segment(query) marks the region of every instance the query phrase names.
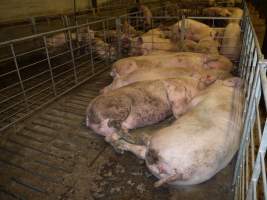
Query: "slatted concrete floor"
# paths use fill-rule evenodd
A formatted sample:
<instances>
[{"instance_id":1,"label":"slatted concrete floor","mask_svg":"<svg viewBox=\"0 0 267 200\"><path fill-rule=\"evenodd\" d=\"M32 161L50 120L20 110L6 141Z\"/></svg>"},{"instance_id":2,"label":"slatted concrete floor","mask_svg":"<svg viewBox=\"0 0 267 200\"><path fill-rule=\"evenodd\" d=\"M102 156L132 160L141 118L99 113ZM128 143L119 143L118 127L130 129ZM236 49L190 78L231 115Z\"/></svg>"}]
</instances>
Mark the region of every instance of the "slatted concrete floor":
<instances>
[{"instance_id":1,"label":"slatted concrete floor","mask_svg":"<svg viewBox=\"0 0 267 200\"><path fill-rule=\"evenodd\" d=\"M126 200L141 199L157 199L161 200L166 199L230 199L232 194L230 185L231 183L233 164L230 165L210 181L200 185L192 187L187 187L171 188L165 187L158 189L153 188L153 183L156 179L148 172L144 164L134 156L129 153L122 155L118 154L108 145L104 141L102 137L98 136L84 126L84 118L85 110L88 104L94 97L98 95L98 91L111 81L106 72L91 80L63 97L24 122L2 133L0 147L0 200L17 199L33 200L46 199L102 199ZM153 127L138 130L135 132L153 131L158 125Z\"/></svg>"}]
</instances>

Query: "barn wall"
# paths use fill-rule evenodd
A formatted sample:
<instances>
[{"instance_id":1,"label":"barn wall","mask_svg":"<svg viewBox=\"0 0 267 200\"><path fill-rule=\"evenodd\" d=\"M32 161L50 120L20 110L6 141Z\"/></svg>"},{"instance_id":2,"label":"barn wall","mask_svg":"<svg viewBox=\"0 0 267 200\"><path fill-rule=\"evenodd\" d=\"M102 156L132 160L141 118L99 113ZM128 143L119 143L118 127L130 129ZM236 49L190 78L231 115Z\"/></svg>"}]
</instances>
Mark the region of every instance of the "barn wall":
<instances>
[{"instance_id":1,"label":"barn wall","mask_svg":"<svg viewBox=\"0 0 267 200\"><path fill-rule=\"evenodd\" d=\"M39 16L66 13L64 12L69 12L73 11L73 0L0 0L1 1L0 6L0 22L15 20L24 19L31 16ZM91 0L76 0L77 11L78 10L82 10L91 7Z\"/></svg>"}]
</instances>

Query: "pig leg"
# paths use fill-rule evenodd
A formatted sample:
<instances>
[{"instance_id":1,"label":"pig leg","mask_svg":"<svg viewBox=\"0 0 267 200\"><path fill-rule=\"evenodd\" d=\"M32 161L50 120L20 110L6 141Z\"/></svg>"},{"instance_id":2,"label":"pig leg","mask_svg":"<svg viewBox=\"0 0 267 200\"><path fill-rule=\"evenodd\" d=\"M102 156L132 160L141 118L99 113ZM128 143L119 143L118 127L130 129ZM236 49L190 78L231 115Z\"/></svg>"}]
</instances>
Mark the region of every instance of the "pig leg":
<instances>
[{"instance_id":1,"label":"pig leg","mask_svg":"<svg viewBox=\"0 0 267 200\"><path fill-rule=\"evenodd\" d=\"M129 133L127 128L122 125L122 122L127 119L125 119L121 121L117 120L113 120L108 122L108 126L111 127L112 127L117 130L117 132L110 135L112 136L109 137L113 137L121 139L121 138L129 142L134 143L134 139L132 137Z\"/></svg>"},{"instance_id":2,"label":"pig leg","mask_svg":"<svg viewBox=\"0 0 267 200\"><path fill-rule=\"evenodd\" d=\"M132 153L137 156L137 157L141 159L145 159L146 151L147 151L147 147L143 145L138 145L129 143L122 139L118 139L120 140L117 140L109 142L115 149L115 150L120 152L121 153L125 152L123 151L128 151Z\"/></svg>"},{"instance_id":3,"label":"pig leg","mask_svg":"<svg viewBox=\"0 0 267 200\"><path fill-rule=\"evenodd\" d=\"M163 184L167 184L175 181L179 179L180 179L181 175L182 174L175 174L173 175L172 175L165 177L161 179L156 182L155 181L154 187L157 187L155 188L162 186Z\"/></svg>"}]
</instances>

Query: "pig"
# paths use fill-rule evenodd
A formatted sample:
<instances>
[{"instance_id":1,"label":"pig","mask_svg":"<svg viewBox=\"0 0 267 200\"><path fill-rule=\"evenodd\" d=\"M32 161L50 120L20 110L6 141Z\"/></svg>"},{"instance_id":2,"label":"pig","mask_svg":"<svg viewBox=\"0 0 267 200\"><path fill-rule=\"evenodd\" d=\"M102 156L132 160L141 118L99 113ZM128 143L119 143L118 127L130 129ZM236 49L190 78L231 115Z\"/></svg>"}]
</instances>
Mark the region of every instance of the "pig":
<instances>
[{"instance_id":1,"label":"pig","mask_svg":"<svg viewBox=\"0 0 267 200\"><path fill-rule=\"evenodd\" d=\"M224 79L232 76L229 72L224 70L211 69L205 70L207 69L198 69L194 70L191 68L172 68L174 67L158 68L148 67L146 68L142 68L135 71L127 75L114 79L112 83L101 90L101 93L105 93L112 90L137 82L141 81L152 80L162 79L169 78L175 78L183 76L193 77L195 75L207 76L208 77L209 76L213 77L217 79Z\"/></svg>"},{"instance_id":2,"label":"pig","mask_svg":"<svg viewBox=\"0 0 267 200\"><path fill-rule=\"evenodd\" d=\"M157 37L153 35L143 35L132 39L131 42L130 51L129 55L132 56L148 55L152 53L154 51L160 50L161 51L177 51L177 45L174 43L169 39L168 39Z\"/></svg>"},{"instance_id":3,"label":"pig","mask_svg":"<svg viewBox=\"0 0 267 200\"><path fill-rule=\"evenodd\" d=\"M152 19L152 13L148 7L144 5L139 5L139 11L141 11L143 15L144 19L144 24L146 29L149 29L151 27Z\"/></svg>"},{"instance_id":4,"label":"pig","mask_svg":"<svg viewBox=\"0 0 267 200\"><path fill-rule=\"evenodd\" d=\"M229 17L233 14L227 9L229 8L221 7L211 7L203 9L203 13L208 16L216 16Z\"/></svg>"},{"instance_id":5,"label":"pig","mask_svg":"<svg viewBox=\"0 0 267 200\"><path fill-rule=\"evenodd\" d=\"M95 38L95 32L87 27L82 27L76 30L78 31L74 33L71 33L71 39L73 42L84 43L86 42L87 43ZM67 44L69 39L69 35L66 33L62 32L54 34L50 37L47 38L47 46L50 48L59 49L57 48L62 48Z\"/></svg>"},{"instance_id":6,"label":"pig","mask_svg":"<svg viewBox=\"0 0 267 200\"><path fill-rule=\"evenodd\" d=\"M63 46L66 45L67 41L66 43L66 37L68 37L67 34L66 34L62 32L63 33L57 33L53 35L52 36L47 38L47 43L48 47L53 48L58 48Z\"/></svg>"},{"instance_id":7,"label":"pig","mask_svg":"<svg viewBox=\"0 0 267 200\"><path fill-rule=\"evenodd\" d=\"M240 20L242 19L243 15L243 10L241 8L233 7L229 7L228 10L232 13L230 17L233 18L239 18L237 19L231 19L230 18L229 23L236 23L240 24Z\"/></svg>"},{"instance_id":8,"label":"pig","mask_svg":"<svg viewBox=\"0 0 267 200\"><path fill-rule=\"evenodd\" d=\"M117 38L117 31L115 30L110 29L112 30L105 30L105 33L104 31L102 32L103 31L96 32L95 36L98 38L102 39L103 40L112 40L113 38Z\"/></svg>"},{"instance_id":9,"label":"pig","mask_svg":"<svg viewBox=\"0 0 267 200\"><path fill-rule=\"evenodd\" d=\"M212 39L214 39L216 35L216 31L207 25L202 23L195 20L189 19L184 19L184 38L187 39L192 40L196 42L199 42L202 38L206 38L209 37ZM175 24L170 27L171 33L170 32L172 41L177 41L181 39L182 33L183 20L180 20Z\"/></svg>"},{"instance_id":10,"label":"pig","mask_svg":"<svg viewBox=\"0 0 267 200\"><path fill-rule=\"evenodd\" d=\"M115 60L116 58L116 49L109 44L104 42L102 39L95 37L94 41L93 39L93 44L95 48L96 52L99 56L100 58L104 59L108 59Z\"/></svg>"},{"instance_id":11,"label":"pig","mask_svg":"<svg viewBox=\"0 0 267 200\"><path fill-rule=\"evenodd\" d=\"M198 42L193 41L193 40L186 39L184 40L179 43L178 44L178 50L181 52L196 52L198 48Z\"/></svg>"},{"instance_id":12,"label":"pig","mask_svg":"<svg viewBox=\"0 0 267 200\"><path fill-rule=\"evenodd\" d=\"M196 41L186 39L181 42L178 48L180 51L189 52L203 53L214 54L219 54L219 42L213 39L210 39L210 37L206 38L208 39L204 38L202 39L198 42L194 42Z\"/></svg>"},{"instance_id":13,"label":"pig","mask_svg":"<svg viewBox=\"0 0 267 200\"><path fill-rule=\"evenodd\" d=\"M197 70L200 68L225 69L223 70L232 71L233 65L230 60L223 56L217 55L212 55L199 53L185 52L181 52L179 53L171 53L159 55L158 54L145 56L132 57L121 59L115 62L112 66L111 74L114 78L123 76L128 74L140 68L144 68L148 66L159 67L173 67L177 68L184 67L191 68Z\"/></svg>"},{"instance_id":14,"label":"pig","mask_svg":"<svg viewBox=\"0 0 267 200\"><path fill-rule=\"evenodd\" d=\"M164 33L161 29L162 28L153 28L155 29L150 29L150 30L143 34L141 35L144 36L152 36L160 38L165 38L165 34Z\"/></svg>"},{"instance_id":15,"label":"pig","mask_svg":"<svg viewBox=\"0 0 267 200\"><path fill-rule=\"evenodd\" d=\"M169 126L161 129L153 133L146 140L145 144L141 145L131 144L124 140L118 140L120 137L114 134L106 140L122 151L130 151L135 154L140 158L144 159L149 170L159 179L154 185L156 187L166 184L177 185L192 185L201 183L210 179L230 162L237 151L239 147L241 132L241 128L243 105L242 83L241 79L235 77L224 81L217 81L192 100L189 105L190 110L175 121Z\"/></svg>"},{"instance_id":16,"label":"pig","mask_svg":"<svg viewBox=\"0 0 267 200\"><path fill-rule=\"evenodd\" d=\"M96 133L106 137L110 136L115 132L121 132L127 135L128 130L131 129L157 123L158 122L163 120L172 114L177 117L184 113L187 109L187 105L196 94L214 81L214 79L207 77L178 77L180 78L148 81L138 82L101 95L92 100L87 109L86 120L86 125L96 132Z\"/></svg>"},{"instance_id":17,"label":"pig","mask_svg":"<svg viewBox=\"0 0 267 200\"><path fill-rule=\"evenodd\" d=\"M219 42L215 40L210 38L210 37L206 38L202 38L198 43L197 51L196 52L202 53L215 54L219 54L219 46L220 46Z\"/></svg>"},{"instance_id":18,"label":"pig","mask_svg":"<svg viewBox=\"0 0 267 200\"><path fill-rule=\"evenodd\" d=\"M239 24L237 23L229 23L226 27L224 33L224 35L222 40L222 44L220 50L220 54L224 55L225 56L234 61L238 61L239 59L241 48L241 29Z\"/></svg>"}]
</instances>

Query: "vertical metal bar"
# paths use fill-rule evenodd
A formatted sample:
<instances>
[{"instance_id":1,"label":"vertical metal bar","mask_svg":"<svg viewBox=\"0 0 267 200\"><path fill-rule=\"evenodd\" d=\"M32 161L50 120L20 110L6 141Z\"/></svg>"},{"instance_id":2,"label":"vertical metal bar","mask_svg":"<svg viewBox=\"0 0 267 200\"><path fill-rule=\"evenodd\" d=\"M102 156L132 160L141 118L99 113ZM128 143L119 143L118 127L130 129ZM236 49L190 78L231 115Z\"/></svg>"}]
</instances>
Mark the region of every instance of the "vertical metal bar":
<instances>
[{"instance_id":1,"label":"vertical metal bar","mask_svg":"<svg viewBox=\"0 0 267 200\"><path fill-rule=\"evenodd\" d=\"M85 41L81 41L84 39L80 36L82 36L81 31L81 30L76 27L75 30L76 39L75 42L77 44L78 50L78 55L82 54L81 53L80 44L81 43ZM77 20L75 21L76 25L77 26L78 25Z\"/></svg>"},{"instance_id":2,"label":"vertical metal bar","mask_svg":"<svg viewBox=\"0 0 267 200\"><path fill-rule=\"evenodd\" d=\"M250 134L251 133L250 135L251 139L251 164L252 168L254 168L255 156L254 157L255 151L254 141L253 126L251 126Z\"/></svg>"},{"instance_id":3,"label":"vertical metal bar","mask_svg":"<svg viewBox=\"0 0 267 200\"><path fill-rule=\"evenodd\" d=\"M242 172L241 178L242 176L241 181L241 199L243 200L245 195L245 164L243 161L242 166L242 171L241 174Z\"/></svg>"},{"instance_id":4,"label":"vertical metal bar","mask_svg":"<svg viewBox=\"0 0 267 200\"><path fill-rule=\"evenodd\" d=\"M119 17L117 18L116 19L116 23L117 39L117 46L118 44L117 51L117 59L121 58L121 18Z\"/></svg>"},{"instance_id":5,"label":"vertical metal bar","mask_svg":"<svg viewBox=\"0 0 267 200\"><path fill-rule=\"evenodd\" d=\"M264 199L267 199L267 190L266 177L266 173L265 162L265 158L264 160L265 154L267 152L258 152L260 153L261 167L262 175L263 183Z\"/></svg>"},{"instance_id":6,"label":"vertical metal bar","mask_svg":"<svg viewBox=\"0 0 267 200\"><path fill-rule=\"evenodd\" d=\"M90 27L88 25L87 31L89 38L89 48L88 46L90 53L90 59L92 74L96 73L95 72L94 59L93 54L93 50L92 39L90 31Z\"/></svg>"},{"instance_id":7,"label":"vertical metal bar","mask_svg":"<svg viewBox=\"0 0 267 200\"><path fill-rule=\"evenodd\" d=\"M249 178L249 145L247 145L246 151L245 156L246 154L245 163L245 171L246 169L245 174L245 182L246 180L245 185L245 190L246 192L248 188Z\"/></svg>"},{"instance_id":8,"label":"vertical metal bar","mask_svg":"<svg viewBox=\"0 0 267 200\"><path fill-rule=\"evenodd\" d=\"M12 44L10 44L10 46L14 62L17 72L20 84L20 85L23 95L26 106L26 107L29 111L29 105L27 97L25 91L23 83L20 72L18 64L17 59L14 48L14 45Z\"/></svg>"},{"instance_id":9,"label":"vertical metal bar","mask_svg":"<svg viewBox=\"0 0 267 200\"><path fill-rule=\"evenodd\" d=\"M61 19L63 27L66 27L64 16L61 16Z\"/></svg>"},{"instance_id":10,"label":"vertical metal bar","mask_svg":"<svg viewBox=\"0 0 267 200\"><path fill-rule=\"evenodd\" d=\"M35 17L30 17L32 28L33 35L34 34L38 33L37 32L36 22Z\"/></svg>"},{"instance_id":11,"label":"vertical metal bar","mask_svg":"<svg viewBox=\"0 0 267 200\"><path fill-rule=\"evenodd\" d=\"M64 27L68 27L69 26L68 22L68 18L65 14L64 16L61 16L61 17L63 24ZM68 41L68 36L66 32L64 30L65 41Z\"/></svg>"},{"instance_id":12,"label":"vertical metal bar","mask_svg":"<svg viewBox=\"0 0 267 200\"><path fill-rule=\"evenodd\" d=\"M48 49L46 36L43 36L43 39L45 47L46 54L49 68L50 72L52 85L53 89L54 95L57 96L56 88L55 85L53 73L51 63Z\"/></svg>"},{"instance_id":13,"label":"vertical metal bar","mask_svg":"<svg viewBox=\"0 0 267 200\"><path fill-rule=\"evenodd\" d=\"M240 58L239 67L241 70L240 69L239 74L241 74L241 77L244 77L242 76L245 69L244 61L245 57L245 53L246 47L245 43L247 42L247 34L248 22L247 18L248 17L244 18L245 23L243 31L243 36L244 34L243 38L241 51Z\"/></svg>"},{"instance_id":14,"label":"vertical metal bar","mask_svg":"<svg viewBox=\"0 0 267 200\"><path fill-rule=\"evenodd\" d=\"M180 42L181 42L182 49L184 49L184 45L185 35L186 28L185 25L186 27L185 22L185 17L183 14L182 19L181 29L182 30L177 30L181 32ZM179 29L179 25L178 28Z\"/></svg>"},{"instance_id":15,"label":"vertical metal bar","mask_svg":"<svg viewBox=\"0 0 267 200\"><path fill-rule=\"evenodd\" d=\"M66 27L70 26L69 19L67 15L64 15L63 18L64 18L64 22Z\"/></svg>"},{"instance_id":16,"label":"vertical metal bar","mask_svg":"<svg viewBox=\"0 0 267 200\"><path fill-rule=\"evenodd\" d=\"M91 67L92 73L93 75L95 71L94 66L93 50L92 48L93 48L91 35L90 31L90 27L88 26L87 30L89 37L89 49L90 53Z\"/></svg>"},{"instance_id":17,"label":"vertical metal bar","mask_svg":"<svg viewBox=\"0 0 267 200\"><path fill-rule=\"evenodd\" d=\"M257 117L256 115L257 121L257 125L258 139L259 139L258 142L260 145L262 135L261 134L261 123L259 111L258 107L257 107L256 111Z\"/></svg>"},{"instance_id":18,"label":"vertical metal bar","mask_svg":"<svg viewBox=\"0 0 267 200\"><path fill-rule=\"evenodd\" d=\"M105 49L105 63L106 67L108 64L107 60L108 61L107 57L108 59L110 55L110 48L107 47L110 47L105 45L104 47ZM102 28L104 36L104 40L105 44L109 44L107 42L106 32L105 25L105 21L103 21L102 24Z\"/></svg>"},{"instance_id":19,"label":"vertical metal bar","mask_svg":"<svg viewBox=\"0 0 267 200\"><path fill-rule=\"evenodd\" d=\"M78 82L76 68L75 59L73 50L72 41L71 32L72 31L68 30L69 43L71 56L72 57L72 61L74 73L75 82L77 85Z\"/></svg>"},{"instance_id":20,"label":"vertical metal bar","mask_svg":"<svg viewBox=\"0 0 267 200\"><path fill-rule=\"evenodd\" d=\"M242 69L241 77L243 78L246 68L245 62L246 58L247 46L249 41L248 39L248 35L249 23L248 18L244 18L246 19L246 23L244 31L243 46L241 47L243 47L241 55L242 61L240 64L240 66Z\"/></svg>"},{"instance_id":21,"label":"vertical metal bar","mask_svg":"<svg viewBox=\"0 0 267 200\"><path fill-rule=\"evenodd\" d=\"M153 21L151 17L152 32L152 52L154 49L154 34L153 25Z\"/></svg>"},{"instance_id":22,"label":"vertical metal bar","mask_svg":"<svg viewBox=\"0 0 267 200\"><path fill-rule=\"evenodd\" d=\"M253 200L257 200L257 186L255 180L252 180L253 187L252 191L253 189L253 195L252 193L253 197ZM252 196L251 197L252 199Z\"/></svg>"}]
</instances>

